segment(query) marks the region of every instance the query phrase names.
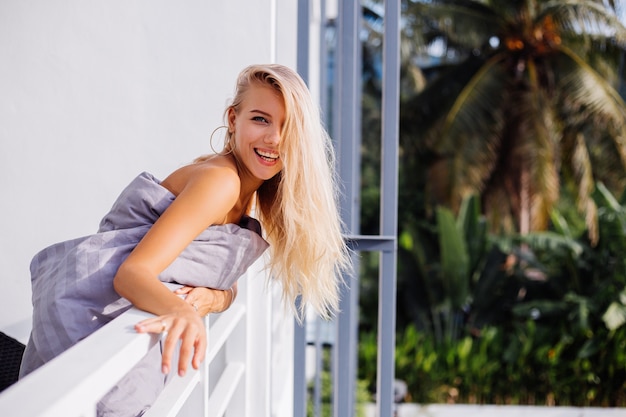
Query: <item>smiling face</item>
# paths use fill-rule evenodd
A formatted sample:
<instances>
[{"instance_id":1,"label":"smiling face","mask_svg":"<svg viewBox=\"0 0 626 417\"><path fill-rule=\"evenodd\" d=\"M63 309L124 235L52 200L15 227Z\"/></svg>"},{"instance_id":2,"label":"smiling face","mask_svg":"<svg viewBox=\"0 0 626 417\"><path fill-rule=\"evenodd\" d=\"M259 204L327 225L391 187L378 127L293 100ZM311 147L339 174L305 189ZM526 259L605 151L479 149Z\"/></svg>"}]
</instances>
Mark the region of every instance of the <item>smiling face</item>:
<instances>
[{"instance_id":1,"label":"smiling face","mask_svg":"<svg viewBox=\"0 0 626 417\"><path fill-rule=\"evenodd\" d=\"M270 179L280 172L283 166L279 151L282 130L285 120L285 107L281 94L275 89L266 85L255 83L244 93L244 97L237 109L231 107L228 113L229 130L234 138L234 148L238 160L254 178L264 181Z\"/></svg>"}]
</instances>

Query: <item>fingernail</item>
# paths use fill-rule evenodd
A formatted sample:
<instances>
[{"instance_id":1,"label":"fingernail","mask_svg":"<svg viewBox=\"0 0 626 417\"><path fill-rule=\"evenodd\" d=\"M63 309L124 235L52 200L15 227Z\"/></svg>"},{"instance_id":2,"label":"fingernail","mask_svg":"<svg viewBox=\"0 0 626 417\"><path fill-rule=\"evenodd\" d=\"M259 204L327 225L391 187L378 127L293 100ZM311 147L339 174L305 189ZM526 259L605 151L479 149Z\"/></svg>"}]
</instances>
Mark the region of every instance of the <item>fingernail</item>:
<instances>
[{"instance_id":1,"label":"fingernail","mask_svg":"<svg viewBox=\"0 0 626 417\"><path fill-rule=\"evenodd\" d=\"M167 374L169 373L169 369L167 365L163 365L162 368L162 372L163 374Z\"/></svg>"},{"instance_id":2,"label":"fingernail","mask_svg":"<svg viewBox=\"0 0 626 417\"><path fill-rule=\"evenodd\" d=\"M179 376L182 377L185 375L185 370L179 370Z\"/></svg>"}]
</instances>

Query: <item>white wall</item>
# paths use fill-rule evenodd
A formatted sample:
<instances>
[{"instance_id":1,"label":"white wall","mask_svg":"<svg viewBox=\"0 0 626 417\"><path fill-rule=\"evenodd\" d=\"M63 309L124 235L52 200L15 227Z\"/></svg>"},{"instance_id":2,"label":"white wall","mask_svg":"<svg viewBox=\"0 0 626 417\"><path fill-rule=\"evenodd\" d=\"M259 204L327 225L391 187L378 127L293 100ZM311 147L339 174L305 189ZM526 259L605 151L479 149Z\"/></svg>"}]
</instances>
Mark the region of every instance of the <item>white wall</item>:
<instances>
[{"instance_id":1,"label":"white wall","mask_svg":"<svg viewBox=\"0 0 626 417\"><path fill-rule=\"evenodd\" d=\"M0 220L0 329L23 340L20 324L28 322L31 312L28 262L37 251L52 243L92 233L123 187L139 172L146 170L161 178L201 154L210 152L209 133L221 123L224 105L231 96L236 74L247 64L277 62L296 67L296 2L292 0L106 0L0 0Z\"/></svg>"}]
</instances>

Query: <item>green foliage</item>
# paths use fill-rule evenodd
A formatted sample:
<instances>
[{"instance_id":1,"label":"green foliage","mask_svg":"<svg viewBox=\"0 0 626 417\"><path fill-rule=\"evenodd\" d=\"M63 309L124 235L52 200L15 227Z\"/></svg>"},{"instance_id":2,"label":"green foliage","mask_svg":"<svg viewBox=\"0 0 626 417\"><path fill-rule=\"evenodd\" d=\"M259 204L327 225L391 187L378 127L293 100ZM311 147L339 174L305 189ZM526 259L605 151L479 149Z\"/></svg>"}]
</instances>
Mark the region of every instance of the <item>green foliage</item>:
<instances>
[{"instance_id":1,"label":"green foliage","mask_svg":"<svg viewBox=\"0 0 626 417\"><path fill-rule=\"evenodd\" d=\"M399 241L401 247L426 275L414 277L423 280L429 296L423 299L422 311L427 313L414 315L411 323L399 327L396 344L396 377L407 381L412 401L424 403L451 403L536 404L586 406L626 406L626 208L602 184L598 184L594 196L598 211L600 238L596 246L591 245L584 230L575 237L563 217L555 212L552 217L559 220L553 231L494 239L487 239L476 200L467 200L456 219L445 209L437 210L436 227L419 229L417 234L405 232ZM377 339L370 333L360 336L360 378L375 382L375 364ZM419 299L419 294L404 294L408 298Z\"/></svg>"},{"instance_id":2,"label":"green foliage","mask_svg":"<svg viewBox=\"0 0 626 417\"><path fill-rule=\"evenodd\" d=\"M311 381L308 386L309 400L307 403L307 417L332 417L333 413L332 408L333 404L332 399L333 388L330 367L330 349L323 349L323 360L322 371L320 377L320 410L319 415L315 415L315 407L313 401L315 386L314 381ZM355 417L365 417L365 403L370 402L371 398L367 385L367 381L361 380L357 380L355 398L356 406L355 413Z\"/></svg>"},{"instance_id":3,"label":"green foliage","mask_svg":"<svg viewBox=\"0 0 626 417\"><path fill-rule=\"evenodd\" d=\"M407 297L400 300L403 308L400 321L408 320L421 329L427 329L434 333L437 341L454 340L457 336L459 326L465 319L466 309L474 297L472 293L476 287L479 291L492 291L492 286L485 287L486 279L480 280L480 272L488 242L485 219L481 216L478 200L474 197L469 197L463 203L457 219L448 208L437 207L435 225L422 223L415 227L408 225L399 237L399 250L404 265L408 265L415 274L412 280L418 280L418 287L424 291L425 296L417 306L413 298L417 292L412 290L411 285L416 285L415 281L406 281L406 273L400 274L404 279L399 282L400 292Z\"/></svg>"},{"instance_id":4,"label":"green foliage","mask_svg":"<svg viewBox=\"0 0 626 417\"><path fill-rule=\"evenodd\" d=\"M397 377L408 382L413 402L446 402L626 406L626 236L625 195L618 199L610 193L624 189L626 108L616 92L624 75L623 65L626 28L615 21L613 2L582 1L416 1L405 3L402 64L403 77L400 129L400 185L399 189ZM373 126L380 122L379 87L371 73L364 86L363 117L363 233L378 233L379 129ZM364 254L360 279L361 331L359 351L359 377L374 385L376 374L375 309L377 293L377 254ZM445 42L441 65L417 68L427 45ZM526 235L487 235L487 219L494 233L520 231L519 213L525 213L534 232ZM551 43L534 43L522 37L542 32ZM472 197L456 201L473 192L482 194L480 198ZM521 203L524 193L531 195L526 206ZM481 217L480 201L489 217ZM530 47L515 48L517 40ZM584 28L611 29L604 33ZM377 67L370 62L363 71ZM444 207L432 204L448 200Z\"/></svg>"},{"instance_id":5,"label":"green foliage","mask_svg":"<svg viewBox=\"0 0 626 417\"><path fill-rule=\"evenodd\" d=\"M491 326L483 328L478 336L468 335L452 343L438 344L430 334L416 331L411 325L398 336L396 351L396 376L406 381L410 389L412 401L420 403L460 403L591 406L626 406L625 384L626 370L626 328L622 327L606 338L601 349L591 348L584 338L558 334L533 320L525 320L510 328Z\"/></svg>"}]
</instances>

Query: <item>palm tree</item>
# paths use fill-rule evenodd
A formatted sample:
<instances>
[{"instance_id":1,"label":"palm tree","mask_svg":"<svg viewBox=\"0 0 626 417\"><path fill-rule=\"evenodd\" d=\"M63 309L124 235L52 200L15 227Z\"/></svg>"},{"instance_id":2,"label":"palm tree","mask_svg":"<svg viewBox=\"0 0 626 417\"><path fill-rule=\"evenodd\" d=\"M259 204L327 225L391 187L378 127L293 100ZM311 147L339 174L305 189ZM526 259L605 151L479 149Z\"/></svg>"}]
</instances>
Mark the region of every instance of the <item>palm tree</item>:
<instances>
[{"instance_id":1,"label":"palm tree","mask_svg":"<svg viewBox=\"0 0 626 417\"><path fill-rule=\"evenodd\" d=\"M597 182L602 180L614 193L624 189L626 174L626 106L617 91L626 40L626 29L617 18L618 6L611 0L408 0L405 4L405 33L411 46L412 65L418 65L424 51L438 49L440 57L454 62L440 67L427 87L402 104L401 131L405 137L403 150L410 155L413 149L429 154L428 195L435 202L457 207L466 195L481 194L482 206L489 216L492 231L525 233L545 229L562 192L566 190L573 195L579 209L584 215L593 242L597 239L596 210L591 195Z\"/></svg>"}]
</instances>

